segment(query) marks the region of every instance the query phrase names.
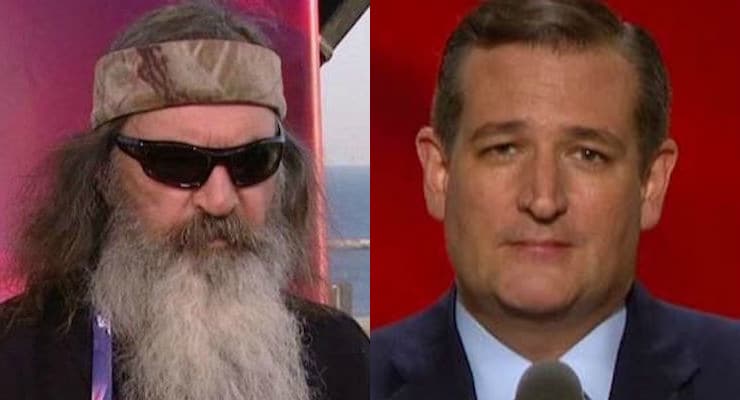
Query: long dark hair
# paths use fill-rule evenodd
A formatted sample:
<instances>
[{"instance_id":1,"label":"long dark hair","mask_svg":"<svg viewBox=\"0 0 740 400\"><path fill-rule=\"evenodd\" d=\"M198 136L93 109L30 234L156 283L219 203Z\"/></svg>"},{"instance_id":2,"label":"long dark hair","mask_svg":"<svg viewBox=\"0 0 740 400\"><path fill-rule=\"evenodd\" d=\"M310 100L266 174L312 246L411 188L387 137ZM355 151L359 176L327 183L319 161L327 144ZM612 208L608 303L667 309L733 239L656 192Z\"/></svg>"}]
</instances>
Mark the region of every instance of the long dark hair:
<instances>
[{"instance_id":1,"label":"long dark hair","mask_svg":"<svg viewBox=\"0 0 740 400\"><path fill-rule=\"evenodd\" d=\"M88 276L97 263L111 212L106 193L111 164L112 137L125 123L125 117L103 125L97 129L73 136L56 148L27 183L22 199L27 208L23 213L22 222L15 237L16 274L25 280L26 292L14 301L20 306L14 308L16 316L34 317L40 313L48 296L53 293L60 300L68 322L86 300ZM212 2L199 1L163 7L145 15L135 22L113 42L110 51L174 40L207 39L240 40L268 47L266 41L254 26L231 11ZM301 254L311 248L316 208L317 185L312 161L303 147L288 133L282 168L282 190L279 194L282 215L290 225ZM312 281L310 259L297 254L296 279Z\"/></svg>"}]
</instances>

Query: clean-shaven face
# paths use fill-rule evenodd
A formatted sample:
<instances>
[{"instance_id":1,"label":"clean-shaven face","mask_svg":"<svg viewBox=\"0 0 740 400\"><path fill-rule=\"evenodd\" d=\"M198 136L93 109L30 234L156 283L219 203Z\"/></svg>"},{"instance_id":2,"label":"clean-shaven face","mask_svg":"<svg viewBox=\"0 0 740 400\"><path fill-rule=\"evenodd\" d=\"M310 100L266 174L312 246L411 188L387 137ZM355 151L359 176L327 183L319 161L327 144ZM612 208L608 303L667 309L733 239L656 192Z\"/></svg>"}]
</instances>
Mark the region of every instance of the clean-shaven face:
<instances>
[{"instance_id":1,"label":"clean-shaven face","mask_svg":"<svg viewBox=\"0 0 740 400\"><path fill-rule=\"evenodd\" d=\"M514 44L488 48L472 47L458 71L464 104L453 149L444 152L435 135L420 133L420 152L425 170L428 206L432 215L444 221L448 251L456 273L462 299L472 309L508 313L534 319L570 315L587 315L607 303L617 304L623 298L634 276L639 231L657 223L675 152L671 140L662 146L658 158L643 175L637 133L633 118L639 85L634 67L616 51L603 48L573 50ZM435 154L439 162L424 162L426 154Z\"/></svg>"}]
</instances>

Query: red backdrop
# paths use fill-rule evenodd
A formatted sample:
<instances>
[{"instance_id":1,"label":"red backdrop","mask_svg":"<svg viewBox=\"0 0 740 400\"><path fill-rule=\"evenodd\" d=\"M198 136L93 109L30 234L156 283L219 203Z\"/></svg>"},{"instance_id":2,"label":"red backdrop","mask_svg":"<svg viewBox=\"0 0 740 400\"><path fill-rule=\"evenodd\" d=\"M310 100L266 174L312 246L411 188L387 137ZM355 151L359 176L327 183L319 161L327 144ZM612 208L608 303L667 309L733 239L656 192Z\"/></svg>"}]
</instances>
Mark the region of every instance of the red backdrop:
<instances>
[{"instance_id":1,"label":"red backdrop","mask_svg":"<svg viewBox=\"0 0 740 400\"><path fill-rule=\"evenodd\" d=\"M740 250L740 239L736 232L740 226L740 173L736 154L740 148L740 37L740 2L729 0L710 2L711 6L667 0L614 0L609 2L625 19L639 24L651 31L662 49L674 87L674 102L671 133L679 143L680 155L661 222L657 228L643 235L640 251L638 274L653 293L668 300L701 309L736 317L740 317ZM374 2L371 47L371 149L371 235L372 239L371 318L374 328L393 322L435 301L451 285L452 271L445 252L441 225L427 216L422 194L421 171L415 156L414 137L419 127L427 123L436 70L447 35L476 1L447 1L408 0Z\"/></svg>"},{"instance_id":2,"label":"red backdrop","mask_svg":"<svg viewBox=\"0 0 740 400\"><path fill-rule=\"evenodd\" d=\"M0 25L0 136L0 300L19 289L2 281L12 258L9 232L14 224L19 204L18 190L26 181L24 177L48 150L66 136L89 129L94 62L104 53L115 35L143 13L165 4L178 3L174 0L128 0L124 2L91 0L31 2L23 0L5 0L0 3L0 15L4 21ZM283 73L288 104L288 124L293 132L305 140L315 153L320 169L322 165L318 89L318 0L231 0L230 4L252 16L280 54L283 62ZM311 297L325 300L327 296L322 287L309 290ZM327 276L323 245L319 251L321 274Z\"/></svg>"}]
</instances>

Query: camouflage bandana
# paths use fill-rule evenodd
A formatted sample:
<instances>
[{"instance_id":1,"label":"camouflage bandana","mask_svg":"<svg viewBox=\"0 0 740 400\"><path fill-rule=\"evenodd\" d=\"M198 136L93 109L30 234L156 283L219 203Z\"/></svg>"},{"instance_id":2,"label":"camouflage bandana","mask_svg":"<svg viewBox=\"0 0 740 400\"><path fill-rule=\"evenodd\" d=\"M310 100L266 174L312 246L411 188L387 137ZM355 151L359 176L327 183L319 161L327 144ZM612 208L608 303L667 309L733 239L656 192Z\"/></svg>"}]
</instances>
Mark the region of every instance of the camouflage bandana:
<instances>
[{"instance_id":1,"label":"camouflage bandana","mask_svg":"<svg viewBox=\"0 0 740 400\"><path fill-rule=\"evenodd\" d=\"M94 129L118 117L178 105L224 103L253 103L271 108L283 119L286 113L286 104L283 93L280 58L277 54L268 48L240 41L214 40L187 40L159 43L144 47L130 48L112 52L102 57L96 64L92 115L91 124Z\"/></svg>"}]
</instances>

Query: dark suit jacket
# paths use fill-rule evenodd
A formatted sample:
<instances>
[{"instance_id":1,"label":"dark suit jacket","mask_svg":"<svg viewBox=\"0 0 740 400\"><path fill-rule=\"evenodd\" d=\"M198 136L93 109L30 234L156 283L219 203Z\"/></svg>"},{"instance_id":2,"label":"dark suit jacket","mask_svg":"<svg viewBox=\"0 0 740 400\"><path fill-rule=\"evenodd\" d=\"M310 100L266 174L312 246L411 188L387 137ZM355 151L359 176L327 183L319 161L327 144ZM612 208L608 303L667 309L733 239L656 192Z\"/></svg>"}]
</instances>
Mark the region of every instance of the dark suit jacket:
<instances>
[{"instance_id":1,"label":"dark suit jacket","mask_svg":"<svg viewBox=\"0 0 740 400\"><path fill-rule=\"evenodd\" d=\"M89 400L91 396L92 340L90 312L84 311L76 315L68 332L60 333L59 327L64 324L58 302L50 301L45 308L43 317L35 323L14 323L8 332L6 322L0 321L0 400ZM303 322L303 341L309 385L321 394L317 399L328 400L366 400L368 396L368 338L351 318L333 309L291 297L289 306Z\"/></svg>"},{"instance_id":2,"label":"dark suit jacket","mask_svg":"<svg viewBox=\"0 0 740 400\"><path fill-rule=\"evenodd\" d=\"M624 335L619 349L610 396L610 400L707 400L740 399L740 324L734 321L680 308L655 299L637 283L626 299L627 318ZM454 313L454 291L430 309L393 326L374 331L371 336L371 376L370 391L372 400L390 399L461 400L476 398L470 368L456 328Z\"/></svg>"}]
</instances>

